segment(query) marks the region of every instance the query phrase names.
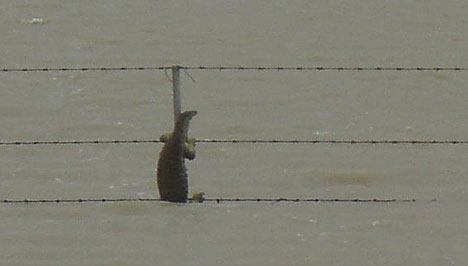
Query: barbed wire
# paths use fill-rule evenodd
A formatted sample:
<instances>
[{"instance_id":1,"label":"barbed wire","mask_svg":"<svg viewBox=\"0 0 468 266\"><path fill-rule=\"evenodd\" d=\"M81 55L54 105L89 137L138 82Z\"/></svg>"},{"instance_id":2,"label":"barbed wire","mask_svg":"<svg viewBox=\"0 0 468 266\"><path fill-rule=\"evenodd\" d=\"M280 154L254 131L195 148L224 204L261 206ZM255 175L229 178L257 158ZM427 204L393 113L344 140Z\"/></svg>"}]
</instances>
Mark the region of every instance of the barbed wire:
<instances>
[{"instance_id":1,"label":"barbed wire","mask_svg":"<svg viewBox=\"0 0 468 266\"><path fill-rule=\"evenodd\" d=\"M262 144L468 144L468 141L460 140L274 140L263 140L259 139L253 140L226 140L205 139L201 140L196 140L196 142L207 143L239 143Z\"/></svg>"},{"instance_id":2,"label":"barbed wire","mask_svg":"<svg viewBox=\"0 0 468 266\"><path fill-rule=\"evenodd\" d=\"M247 71L251 70L262 71L323 71L467 71L468 67L334 67L314 66L308 67L304 66L292 67L274 66L270 67L262 66L255 67L243 66L201 66L182 66L179 68L190 70L232 70Z\"/></svg>"},{"instance_id":3,"label":"barbed wire","mask_svg":"<svg viewBox=\"0 0 468 266\"><path fill-rule=\"evenodd\" d=\"M225 70L238 71L468 71L468 67L358 67L343 67L309 66L298 66L294 67L280 66L255 66L257 67L249 66L175 66L180 69L187 70L216 70L221 71ZM172 66L148 66L130 67L125 66L121 67L43 67L33 68L29 67L19 68L0 68L0 72L76 72L99 71L141 71L164 70L168 70L172 69Z\"/></svg>"},{"instance_id":4,"label":"barbed wire","mask_svg":"<svg viewBox=\"0 0 468 266\"><path fill-rule=\"evenodd\" d=\"M6 146L11 145L11 146L30 145L70 145L93 144L127 144L156 143L160 143L163 141L157 140L70 140L68 141L15 141L7 142L9 141L1 142L0 141L0 145Z\"/></svg>"},{"instance_id":5,"label":"barbed wire","mask_svg":"<svg viewBox=\"0 0 468 266\"><path fill-rule=\"evenodd\" d=\"M338 203L407 203L416 202L416 199L379 199L375 198L371 199L365 199L355 198L351 199L329 198L209 198L197 199L189 198L188 203L214 202L218 203L227 202L255 202L259 203L264 202L270 202L274 203L276 202L315 203L325 202ZM5 204L42 204L47 203L51 204L72 203L104 203L127 202L165 202L157 198L98 198L94 199L80 198L78 199L21 199L23 200L5 199L0 201ZM432 198L431 202L435 202L437 200Z\"/></svg>"},{"instance_id":6,"label":"barbed wire","mask_svg":"<svg viewBox=\"0 0 468 266\"><path fill-rule=\"evenodd\" d=\"M420 144L450 144L454 145L461 144L468 144L468 140L284 140L274 139L270 140L258 139L247 140L235 139L197 139L195 143L220 143L243 144L407 144L411 145ZM0 146L10 146L33 145L71 145L94 144L131 144L154 143L161 143L162 141L155 139L148 140L71 140L59 141L55 140L51 141L0 141Z\"/></svg>"},{"instance_id":7,"label":"barbed wire","mask_svg":"<svg viewBox=\"0 0 468 266\"><path fill-rule=\"evenodd\" d=\"M133 71L156 70L169 70L172 68L169 66L158 66L156 67L68 67L56 68L52 67L36 68L4 68L0 69L0 72L76 72L99 71Z\"/></svg>"}]
</instances>

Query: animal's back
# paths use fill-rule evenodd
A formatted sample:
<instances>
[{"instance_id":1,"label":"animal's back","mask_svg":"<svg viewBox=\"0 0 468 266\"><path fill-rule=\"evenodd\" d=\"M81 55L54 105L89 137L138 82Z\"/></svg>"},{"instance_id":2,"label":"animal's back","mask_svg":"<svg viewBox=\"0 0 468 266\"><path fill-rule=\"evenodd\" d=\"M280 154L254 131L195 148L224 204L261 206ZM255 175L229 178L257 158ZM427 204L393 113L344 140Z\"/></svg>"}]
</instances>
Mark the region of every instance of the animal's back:
<instances>
[{"instance_id":1,"label":"animal's back","mask_svg":"<svg viewBox=\"0 0 468 266\"><path fill-rule=\"evenodd\" d=\"M161 198L161 200L179 202L183 202L187 201L188 189L188 184L187 171L184 160L183 154L178 154L175 151L173 146L168 143L162 149L158 162L157 171L157 183Z\"/></svg>"}]
</instances>

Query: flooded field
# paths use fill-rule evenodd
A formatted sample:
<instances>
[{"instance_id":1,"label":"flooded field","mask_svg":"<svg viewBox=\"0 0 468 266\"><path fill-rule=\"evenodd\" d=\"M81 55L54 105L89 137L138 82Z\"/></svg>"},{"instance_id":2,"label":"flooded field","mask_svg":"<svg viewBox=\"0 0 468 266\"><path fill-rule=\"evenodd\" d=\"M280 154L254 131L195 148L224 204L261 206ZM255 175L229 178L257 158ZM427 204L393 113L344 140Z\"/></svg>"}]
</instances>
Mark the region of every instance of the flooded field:
<instances>
[{"instance_id":1,"label":"flooded field","mask_svg":"<svg viewBox=\"0 0 468 266\"><path fill-rule=\"evenodd\" d=\"M204 191L207 198L284 198L399 199L394 203L310 202L213 202L178 204L160 202L0 204L0 265L411 265L463 265L468 259L468 210L468 144L270 144L198 143L196 160L187 162L191 192ZM181 1L52 1L5 1L1 4L0 68L146 67L180 65L195 66L220 66L468 67L467 5L462 1L276 1L247 1L223 2L207 0ZM467 140L468 124L468 71L239 71L189 70L195 82L182 72L183 109L199 111L191 124L190 135L199 139L435 140ZM154 140L173 127L171 83L163 70L141 71L34 72L0 72L0 142L78 140ZM156 160L162 145L158 143L0 146L0 199L156 198L155 173Z\"/></svg>"}]
</instances>

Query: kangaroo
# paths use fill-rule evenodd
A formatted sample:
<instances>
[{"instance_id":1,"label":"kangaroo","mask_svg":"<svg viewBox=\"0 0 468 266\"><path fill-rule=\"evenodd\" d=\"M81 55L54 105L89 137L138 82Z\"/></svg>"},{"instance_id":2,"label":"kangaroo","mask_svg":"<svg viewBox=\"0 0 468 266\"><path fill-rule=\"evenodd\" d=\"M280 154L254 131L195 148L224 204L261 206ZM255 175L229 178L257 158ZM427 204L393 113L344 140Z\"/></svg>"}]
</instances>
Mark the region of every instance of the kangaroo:
<instances>
[{"instance_id":1,"label":"kangaroo","mask_svg":"<svg viewBox=\"0 0 468 266\"><path fill-rule=\"evenodd\" d=\"M165 144L161 150L157 166L157 184L159 191L161 200L173 202L187 202L188 196L188 184L187 169L185 165L185 159L193 160L195 157L195 138L188 138L189 121L197 114L197 111L187 111L180 114L177 119L172 133L167 133L161 136L160 139Z\"/></svg>"}]
</instances>

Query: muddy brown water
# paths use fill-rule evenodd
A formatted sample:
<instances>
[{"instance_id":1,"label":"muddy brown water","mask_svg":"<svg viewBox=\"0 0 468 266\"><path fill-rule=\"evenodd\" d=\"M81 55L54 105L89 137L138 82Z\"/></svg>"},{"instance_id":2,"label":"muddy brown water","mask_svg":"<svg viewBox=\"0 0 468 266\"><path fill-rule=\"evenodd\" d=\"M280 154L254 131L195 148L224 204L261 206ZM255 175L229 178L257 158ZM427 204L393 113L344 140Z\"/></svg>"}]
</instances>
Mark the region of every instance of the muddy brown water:
<instances>
[{"instance_id":1,"label":"muddy brown water","mask_svg":"<svg viewBox=\"0 0 468 266\"><path fill-rule=\"evenodd\" d=\"M410 203L234 203L173 204L157 202L54 204L0 204L0 265L381 265L464 265L468 259L468 195L468 145L220 144L199 143L197 147L197 159L187 163L191 192L205 191L207 197L364 198L417 199ZM468 62L467 5L464 1L262 1L258 0L226 2L204 0L184 1L4 1L0 3L0 64L2 68L31 67L99 67L187 65L272 66L411 66L466 67ZM468 129L468 73L463 71L434 72L350 71L192 71L195 83L182 73L183 110L194 109L200 114L192 120L190 135L202 139L417 139L466 140ZM108 72L0 72L0 141L128 139L155 139L172 127L171 85L163 71L112 71ZM161 144L140 144L0 146L0 199L111 198L157 198L154 169Z\"/></svg>"}]
</instances>

